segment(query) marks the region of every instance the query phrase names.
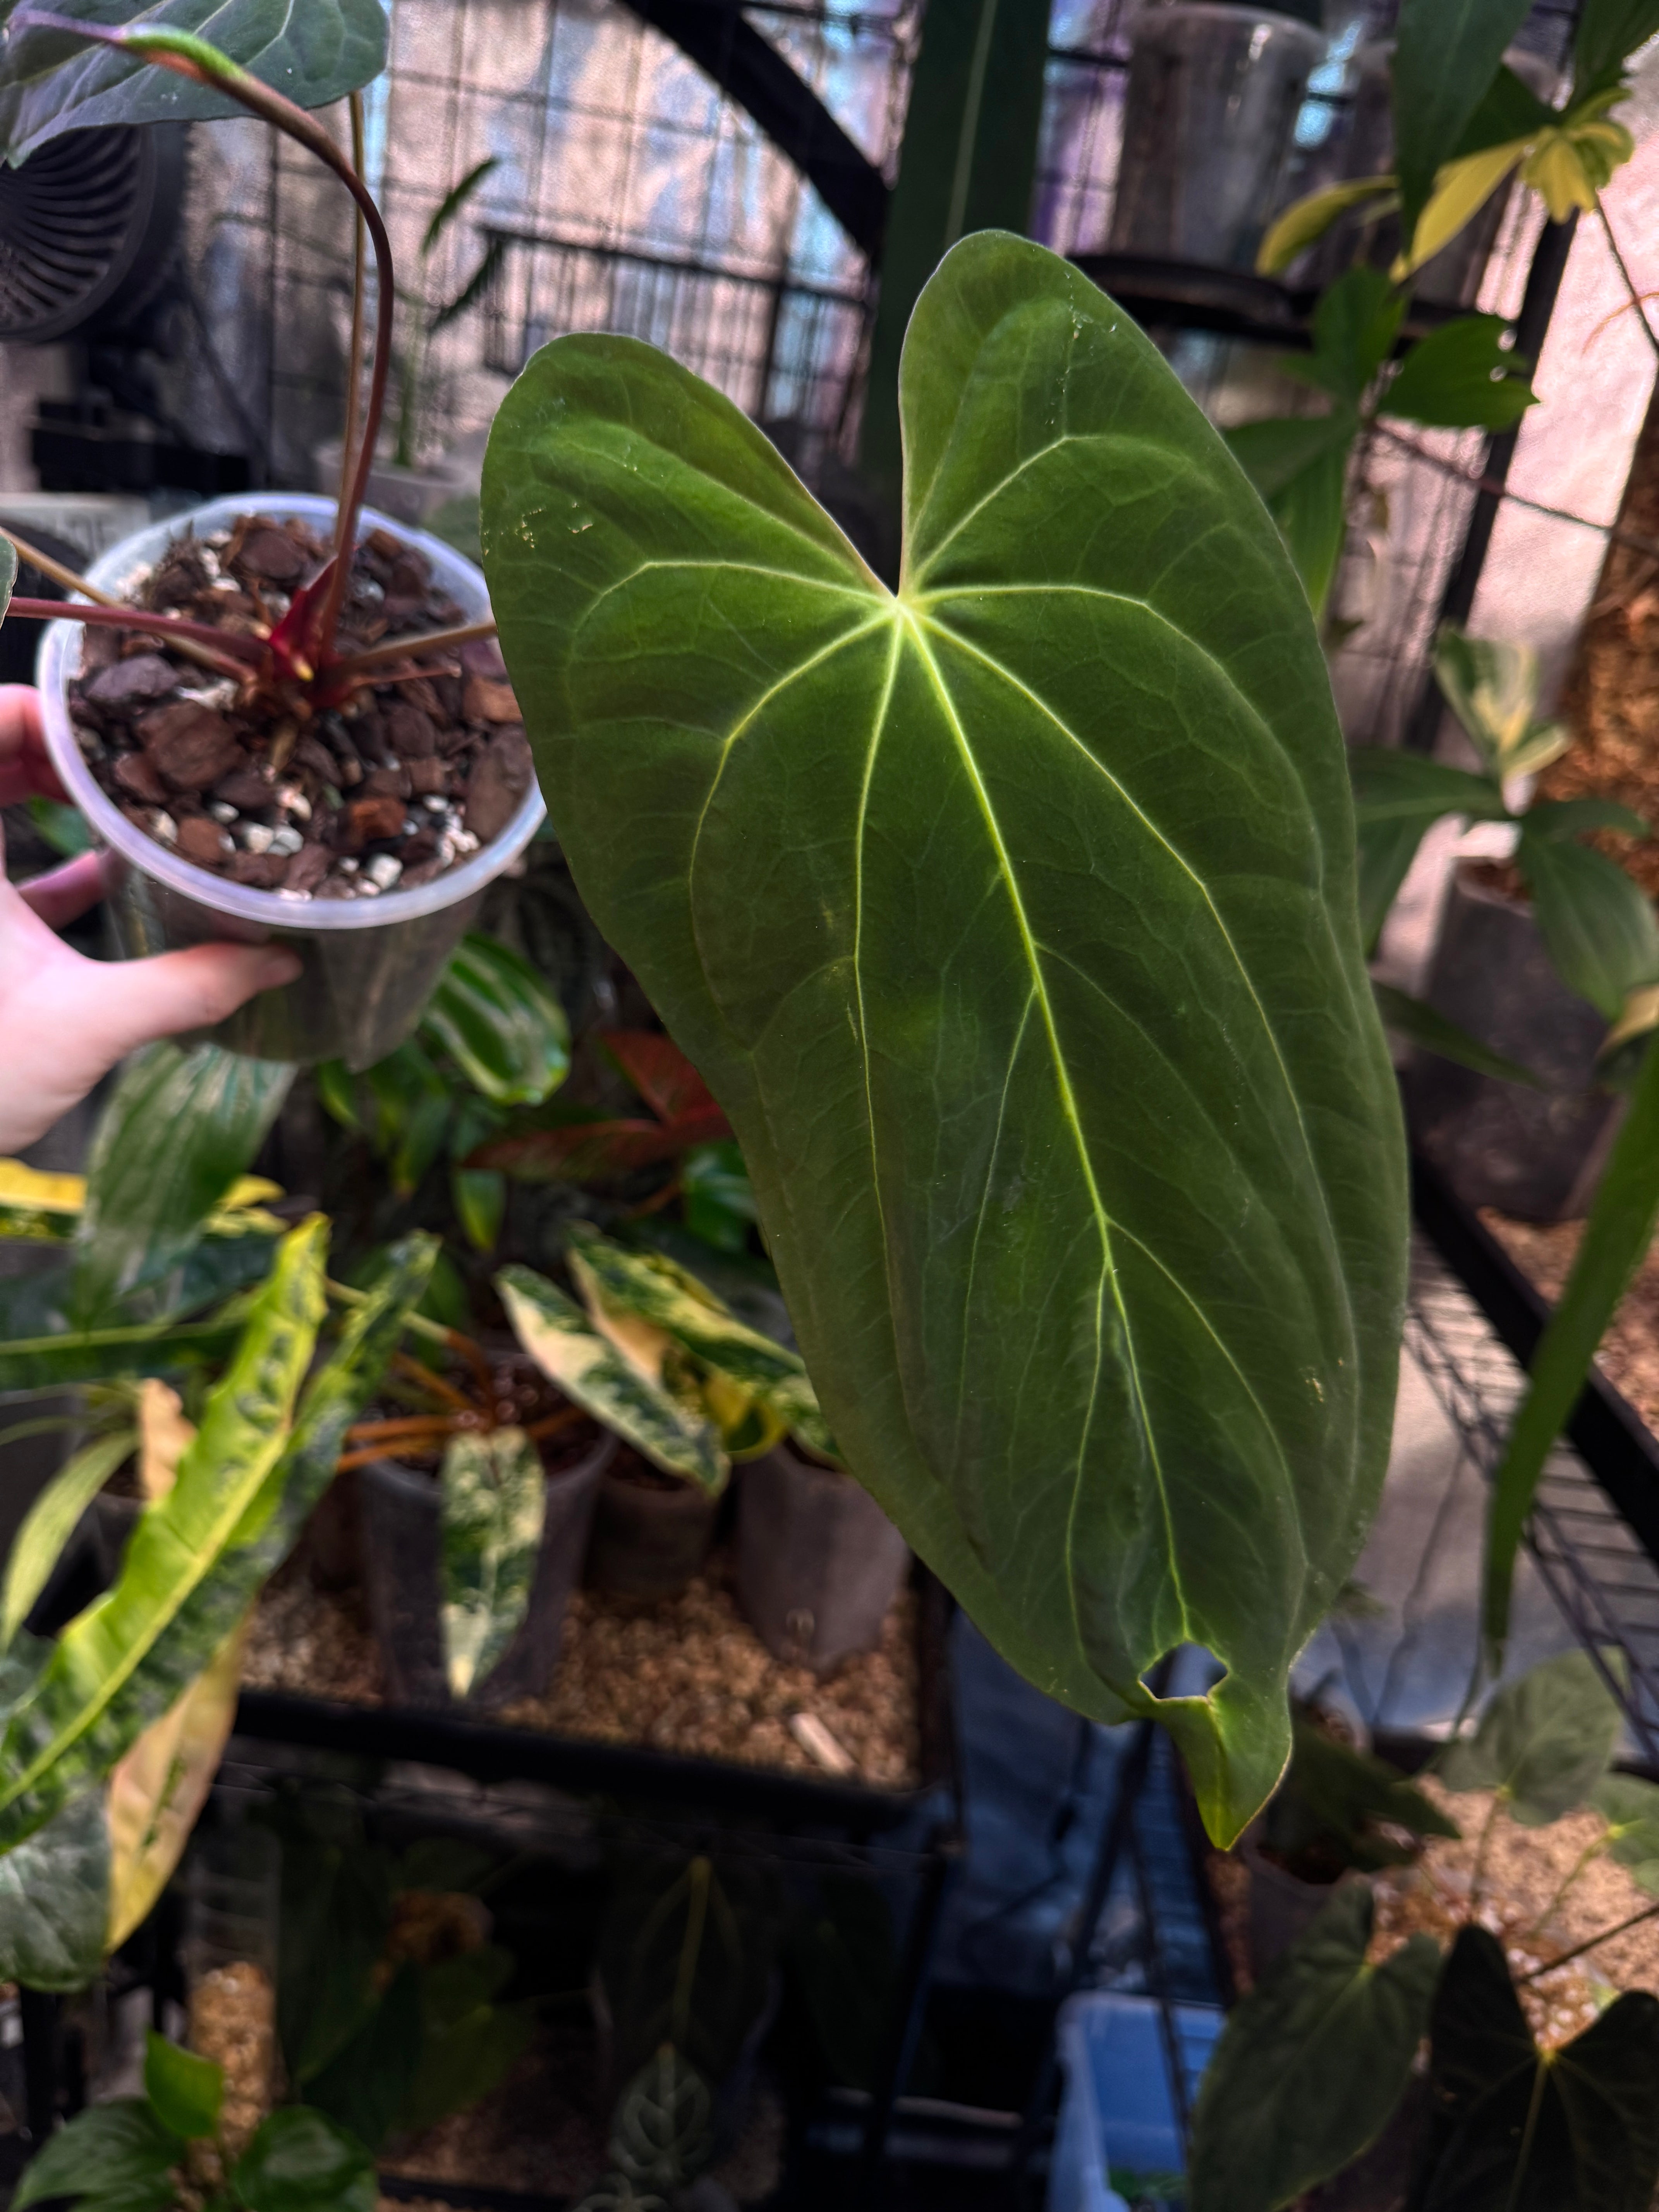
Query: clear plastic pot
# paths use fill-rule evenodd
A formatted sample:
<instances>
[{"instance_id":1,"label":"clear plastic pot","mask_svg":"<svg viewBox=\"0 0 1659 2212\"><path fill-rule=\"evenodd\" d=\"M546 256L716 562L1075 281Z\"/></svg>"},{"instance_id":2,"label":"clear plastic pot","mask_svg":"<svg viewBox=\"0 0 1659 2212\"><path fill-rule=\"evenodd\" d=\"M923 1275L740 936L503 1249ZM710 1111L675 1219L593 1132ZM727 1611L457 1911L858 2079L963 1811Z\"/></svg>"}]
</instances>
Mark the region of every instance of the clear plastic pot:
<instances>
[{"instance_id":1,"label":"clear plastic pot","mask_svg":"<svg viewBox=\"0 0 1659 2212\"><path fill-rule=\"evenodd\" d=\"M1143 11L1135 29L1125 102L1124 134L1109 245L1114 252L1223 267L1249 267L1278 198L1308 79L1328 48L1323 33L1294 15L1211 0L1171 0Z\"/></svg>"},{"instance_id":2,"label":"clear plastic pot","mask_svg":"<svg viewBox=\"0 0 1659 2212\"><path fill-rule=\"evenodd\" d=\"M220 880L152 840L101 790L82 756L70 720L66 686L79 665L82 629L64 621L47 628L38 669L48 750L63 785L106 852L106 900L121 956L133 958L212 940L285 944L301 957L303 972L292 986L263 994L205 1035L215 1043L252 1057L307 1064L338 1057L357 1070L382 1060L408 1036L453 951L476 915L487 886L523 851L545 813L534 782L511 821L495 840L431 883L369 901L306 902ZM116 594L131 587L178 538L228 528L241 513L302 519L325 531L332 525L335 501L313 495L259 492L221 499L141 532L111 550L88 572L90 582ZM441 541L365 508L361 532L385 528L427 557L434 576L471 620L489 615L488 590L479 570Z\"/></svg>"}]
</instances>

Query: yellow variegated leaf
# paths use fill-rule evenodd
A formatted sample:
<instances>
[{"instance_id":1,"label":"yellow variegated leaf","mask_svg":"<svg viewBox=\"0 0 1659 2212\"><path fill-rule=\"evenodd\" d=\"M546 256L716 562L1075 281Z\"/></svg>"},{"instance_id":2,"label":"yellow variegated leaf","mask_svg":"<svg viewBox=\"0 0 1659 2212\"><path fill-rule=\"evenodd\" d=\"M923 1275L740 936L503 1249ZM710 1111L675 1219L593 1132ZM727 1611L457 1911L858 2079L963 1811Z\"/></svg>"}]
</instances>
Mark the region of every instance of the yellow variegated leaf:
<instances>
[{"instance_id":1,"label":"yellow variegated leaf","mask_svg":"<svg viewBox=\"0 0 1659 2212\"><path fill-rule=\"evenodd\" d=\"M175 1868L212 1784L234 1720L246 1626L245 1620L202 1674L165 1714L141 1735L111 1773L106 1805L111 1850L107 1948L114 1950L146 1918Z\"/></svg>"},{"instance_id":2,"label":"yellow variegated leaf","mask_svg":"<svg viewBox=\"0 0 1659 2212\"><path fill-rule=\"evenodd\" d=\"M1633 990L1627 995L1620 1018L1609 1030L1599 1050L1602 1059L1620 1045L1659 1027L1659 986L1648 986Z\"/></svg>"},{"instance_id":3,"label":"yellow variegated leaf","mask_svg":"<svg viewBox=\"0 0 1659 2212\"><path fill-rule=\"evenodd\" d=\"M15 1240L65 1242L71 1240L82 1206L85 1178L76 1176L49 1174L29 1168L18 1159L0 1158L0 1237Z\"/></svg>"},{"instance_id":4,"label":"yellow variegated leaf","mask_svg":"<svg viewBox=\"0 0 1659 2212\"><path fill-rule=\"evenodd\" d=\"M1564 723L1538 723L1528 729L1504 756L1504 769L1505 775L1527 775L1537 773L1561 755L1571 744L1571 733Z\"/></svg>"},{"instance_id":5,"label":"yellow variegated leaf","mask_svg":"<svg viewBox=\"0 0 1659 2212\"><path fill-rule=\"evenodd\" d=\"M1540 192L1552 220L1563 221L1573 208L1587 213L1595 208L1597 194L1634 152L1634 137L1623 125L1601 118L1576 126L1570 124L1542 132L1522 167L1522 180Z\"/></svg>"},{"instance_id":6,"label":"yellow variegated leaf","mask_svg":"<svg viewBox=\"0 0 1659 2212\"><path fill-rule=\"evenodd\" d=\"M149 1377L141 1382L137 1393L137 1414L139 1437L139 1482L144 1498L152 1502L165 1497L173 1487L179 1457L196 1433L195 1425L184 1417L181 1399L177 1392L159 1378Z\"/></svg>"},{"instance_id":7,"label":"yellow variegated leaf","mask_svg":"<svg viewBox=\"0 0 1659 2212\"><path fill-rule=\"evenodd\" d=\"M1468 222L1528 150L1531 141L1522 137L1447 163L1437 172L1434 191L1419 219L1409 255L1398 256L1389 273L1398 283L1442 250Z\"/></svg>"},{"instance_id":8,"label":"yellow variegated leaf","mask_svg":"<svg viewBox=\"0 0 1659 2212\"><path fill-rule=\"evenodd\" d=\"M1258 273L1275 276L1321 237L1349 210L1370 199L1379 203L1373 212L1379 216L1389 211L1384 202L1397 200L1397 179L1391 174L1345 181L1304 197L1283 211L1268 228L1259 249L1255 264Z\"/></svg>"}]
</instances>

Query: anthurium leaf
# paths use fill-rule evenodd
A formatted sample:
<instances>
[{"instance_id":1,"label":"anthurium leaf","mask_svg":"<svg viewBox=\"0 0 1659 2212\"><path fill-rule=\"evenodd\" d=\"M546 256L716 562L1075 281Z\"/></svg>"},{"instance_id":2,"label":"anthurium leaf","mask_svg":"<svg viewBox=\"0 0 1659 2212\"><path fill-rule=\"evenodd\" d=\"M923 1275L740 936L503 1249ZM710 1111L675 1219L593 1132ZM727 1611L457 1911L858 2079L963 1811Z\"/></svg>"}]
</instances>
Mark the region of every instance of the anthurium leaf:
<instances>
[{"instance_id":1,"label":"anthurium leaf","mask_svg":"<svg viewBox=\"0 0 1659 2212\"><path fill-rule=\"evenodd\" d=\"M586 1296L590 1290L612 1313L632 1315L665 1334L698 1361L774 1412L817 1451L835 1450L801 1358L739 1320L709 1287L661 1251L630 1250L602 1236L589 1224L573 1220L566 1229L571 1271Z\"/></svg>"},{"instance_id":2,"label":"anthurium leaf","mask_svg":"<svg viewBox=\"0 0 1659 2212\"><path fill-rule=\"evenodd\" d=\"M1537 800L1527 810L1526 826L1529 834L1557 840L1600 830L1636 836L1647 835L1650 824L1632 810L1610 799L1589 796L1559 801Z\"/></svg>"},{"instance_id":3,"label":"anthurium leaf","mask_svg":"<svg viewBox=\"0 0 1659 2212\"><path fill-rule=\"evenodd\" d=\"M1372 1754L1335 1741L1300 1713L1294 1723L1294 1750L1286 1777L1263 1814L1265 1839L1272 1850L1291 1861L1317 1846L1337 1850L1346 1864L1367 1870L1406 1862L1414 1854L1411 1842L1397 1842L1380 1831L1401 1830L1407 1838L1458 1836L1459 1827L1397 1769Z\"/></svg>"},{"instance_id":4,"label":"anthurium leaf","mask_svg":"<svg viewBox=\"0 0 1659 2212\"><path fill-rule=\"evenodd\" d=\"M288 1444L295 1398L309 1364L322 1312L326 1224L317 1217L284 1238L270 1284L255 1297L234 1358L207 1401L197 1436L183 1455L171 1492L140 1516L114 1587L64 1628L31 1696L11 1717L0 1740L0 1845L15 1844L35 1832L65 1801L105 1775L149 1723L167 1710L224 1639L254 1591L218 1575L227 1553L247 1547L258 1531L247 1526ZM218 1601L235 1603L228 1620L219 1617L216 1601L199 1618L198 1609L210 1590Z\"/></svg>"},{"instance_id":5,"label":"anthurium leaf","mask_svg":"<svg viewBox=\"0 0 1659 2212\"><path fill-rule=\"evenodd\" d=\"M129 2099L90 2105L48 2139L21 2174L11 2201L17 2212L38 2202L64 2197L132 2208L132 2212L164 2212L177 2198L170 2170L182 2156L183 2146L143 2099Z\"/></svg>"},{"instance_id":6,"label":"anthurium leaf","mask_svg":"<svg viewBox=\"0 0 1659 2212\"><path fill-rule=\"evenodd\" d=\"M759 1218L752 1186L739 1147L730 1141L701 1147L685 1155L679 1177L685 1224L691 1233L723 1252L739 1253L748 1250L750 1230Z\"/></svg>"},{"instance_id":7,"label":"anthurium leaf","mask_svg":"<svg viewBox=\"0 0 1659 2212\"><path fill-rule=\"evenodd\" d=\"M1314 380L1340 400L1357 404L1394 348L1405 314L1406 297L1381 270L1361 265L1347 270L1323 292L1312 319L1313 348L1310 366Z\"/></svg>"},{"instance_id":8,"label":"anthurium leaf","mask_svg":"<svg viewBox=\"0 0 1659 2212\"><path fill-rule=\"evenodd\" d=\"M1314 1921L1233 2010L1207 2067L1194 2112L1188 2199L1192 2212L1274 2212L1354 2160L1380 2134L1404 2092L1427 2021L1440 1963L1438 1947L1426 1936L1416 1935L1378 1967L1365 1960L1375 1904L1369 1884L1354 1882L1338 1887Z\"/></svg>"},{"instance_id":9,"label":"anthurium leaf","mask_svg":"<svg viewBox=\"0 0 1659 2212\"><path fill-rule=\"evenodd\" d=\"M1608 1823L1607 1854L1629 1870L1638 1883L1651 1893L1659 1894L1659 1786L1634 1776L1611 1772L1604 1776L1589 1794L1589 1802Z\"/></svg>"},{"instance_id":10,"label":"anthurium leaf","mask_svg":"<svg viewBox=\"0 0 1659 2212\"><path fill-rule=\"evenodd\" d=\"M168 1711L143 1731L112 1770L106 1790L106 1814L110 1841L109 1917L104 1948L113 1953L146 1919L177 1867L209 1794L234 1724L240 1688L245 1631L237 1631Z\"/></svg>"},{"instance_id":11,"label":"anthurium leaf","mask_svg":"<svg viewBox=\"0 0 1659 2212\"><path fill-rule=\"evenodd\" d=\"M534 2008L528 2005L497 2006L491 2002L513 1977L516 1965L511 1954L498 1946L486 1946L426 1968L420 1979L426 2032L421 2061L399 2115L399 2126L415 2130L430 2125L447 2113L470 2106L504 2079L527 2046L534 2028Z\"/></svg>"},{"instance_id":12,"label":"anthurium leaf","mask_svg":"<svg viewBox=\"0 0 1659 2212\"><path fill-rule=\"evenodd\" d=\"M1359 422L1352 408L1340 406L1322 416L1274 418L1239 426L1227 432L1225 442L1269 507L1316 613L1322 611L1340 551L1346 528L1346 467Z\"/></svg>"},{"instance_id":13,"label":"anthurium leaf","mask_svg":"<svg viewBox=\"0 0 1659 2212\"><path fill-rule=\"evenodd\" d=\"M101 0L96 7L70 0L51 12L105 25L126 25L196 33L264 82L307 109L325 106L368 83L386 65L386 19L374 0ZM60 132L97 126L224 118L244 112L226 96L111 49L89 46L58 32L31 28L10 33L4 75L0 76L0 145L14 166ZM3 34L15 0L0 0L0 34Z\"/></svg>"},{"instance_id":14,"label":"anthurium leaf","mask_svg":"<svg viewBox=\"0 0 1659 2212\"><path fill-rule=\"evenodd\" d=\"M1558 122L1558 112L1506 64L1499 68L1461 137L1450 159L1454 161L1528 137Z\"/></svg>"},{"instance_id":15,"label":"anthurium leaf","mask_svg":"<svg viewBox=\"0 0 1659 2212\"><path fill-rule=\"evenodd\" d=\"M145 2038L144 2090L159 2121L175 2136L188 2139L210 2137L216 2133L224 2098L224 2070L215 2062L183 2048L151 2030Z\"/></svg>"},{"instance_id":16,"label":"anthurium leaf","mask_svg":"<svg viewBox=\"0 0 1659 2212\"><path fill-rule=\"evenodd\" d=\"M31 1611L88 1505L118 1467L134 1452L136 1439L130 1427L94 1437L76 1452L38 1494L15 1533L5 1565L3 1585L0 1585L0 1650L7 1648Z\"/></svg>"},{"instance_id":17,"label":"anthurium leaf","mask_svg":"<svg viewBox=\"0 0 1659 2212\"><path fill-rule=\"evenodd\" d=\"M1510 1817L1525 1826L1547 1826L1581 1803L1607 1768L1620 1724L1620 1709L1590 1655L1576 1650L1540 1663L1493 1692L1474 1735L1452 1742L1441 1762L1440 1778L1452 1790L1492 1790L1502 1795Z\"/></svg>"},{"instance_id":18,"label":"anthurium leaf","mask_svg":"<svg viewBox=\"0 0 1659 2212\"><path fill-rule=\"evenodd\" d=\"M1369 204L1375 213L1385 212L1382 203L1397 198L1396 180L1391 174L1347 180L1325 188L1297 201L1274 219L1264 235L1255 259L1258 274L1279 275L1351 210Z\"/></svg>"},{"instance_id":19,"label":"anthurium leaf","mask_svg":"<svg viewBox=\"0 0 1659 2212\"><path fill-rule=\"evenodd\" d=\"M137 1376L163 1375L218 1363L233 1351L240 1332L240 1320L234 1316L171 1326L146 1323L0 1340L0 1397Z\"/></svg>"},{"instance_id":20,"label":"anthurium leaf","mask_svg":"<svg viewBox=\"0 0 1659 2212\"><path fill-rule=\"evenodd\" d=\"M43 1824L0 1856L0 1977L41 1990L69 1991L82 1989L97 1978L104 1963L108 1914L109 1842L101 1792L93 1785L59 1806Z\"/></svg>"},{"instance_id":21,"label":"anthurium leaf","mask_svg":"<svg viewBox=\"0 0 1659 2212\"><path fill-rule=\"evenodd\" d=\"M1477 427L1494 431L1511 429L1536 399L1522 361L1499 343L1508 326L1500 316L1459 317L1417 342L1382 396L1378 412L1433 427Z\"/></svg>"},{"instance_id":22,"label":"anthurium leaf","mask_svg":"<svg viewBox=\"0 0 1659 2212\"><path fill-rule=\"evenodd\" d=\"M1528 815L1524 819L1515 859L1531 891L1535 920L1552 960L1565 981L1611 1021L1620 1018L1630 993L1659 981L1659 927L1650 899L1615 860L1595 848L1540 831Z\"/></svg>"},{"instance_id":23,"label":"anthurium leaf","mask_svg":"<svg viewBox=\"0 0 1659 2212\"><path fill-rule=\"evenodd\" d=\"M1659 2174L1659 2106L1652 2093L1659 2071L1659 2000L1644 1992L1626 1992L1573 2041L1545 2055L1537 2050L1513 1989L1501 1946L1484 1927L1465 1926L1459 1932L1434 2001L1430 2073L1436 2126L1428 2178L1421 2198L1424 2212L1647 2212Z\"/></svg>"},{"instance_id":24,"label":"anthurium leaf","mask_svg":"<svg viewBox=\"0 0 1659 2212\"><path fill-rule=\"evenodd\" d=\"M665 1472L692 1480L712 1494L719 1494L729 1479L730 1463L712 1423L693 1419L672 1395L647 1378L593 1328L580 1307L554 1285L522 1266L503 1269L495 1279L514 1333L526 1352L566 1395Z\"/></svg>"},{"instance_id":25,"label":"anthurium leaf","mask_svg":"<svg viewBox=\"0 0 1659 2212\"><path fill-rule=\"evenodd\" d=\"M1441 626L1435 642L1434 670L1437 684L1479 751L1489 773L1499 775L1535 718L1540 678L1536 649L1522 641L1475 637L1448 623Z\"/></svg>"},{"instance_id":26,"label":"anthurium leaf","mask_svg":"<svg viewBox=\"0 0 1659 2212\"><path fill-rule=\"evenodd\" d=\"M205 1223L251 1162L290 1087L295 1069L286 1064L256 1060L205 1044L187 1052L166 1041L145 1048L129 1061L99 1122L88 1164L84 1208L79 1229L71 1296L72 1318L88 1328L106 1321L115 1303L136 1286L164 1276L204 1231Z\"/></svg>"},{"instance_id":27,"label":"anthurium leaf","mask_svg":"<svg viewBox=\"0 0 1659 2212\"><path fill-rule=\"evenodd\" d=\"M1437 170L1452 157L1498 71L1505 49L1529 11L1530 0L1401 0L1392 66L1395 160L1403 204L1402 233L1408 239L1434 185Z\"/></svg>"},{"instance_id":28,"label":"anthurium leaf","mask_svg":"<svg viewBox=\"0 0 1659 2212\"><path fill-rule=\"evenodd\" d=\"M539 1556L545 1513L545 1480L537 1448L521 1428L509 1425L492 1431L457 1434L447 1443L441 1471L441 1621L449 1688L456 1698L465 1698L483 1683L507 1649L525 1619Z\"/></svg>"},{"instance_id":29,"label":"anthurium leaf","mask_svg":"<svg viewBox=\"0 0 1659 2212\"><path fill-rule=\"evenodd\" d=\"M422 2063L423 2038L420 1970L405 1960L358 2030L323 2069L307 2081L306 2100L370 2150L378 2152L400 2117Z\"/></svg>"},{"instance_id":30,"label":"anthurium leaf","mask_svg":"<svg viewBox=\"0 0 1659 2212\"><path fill-rule=\"evenodd\" d=\"M1586 0L1577 19L1573 47L1573 103L1619 82L1627 60L1659 30L1659 0Z\"/></svg>"},{"instance_id":31,"label":"anthurium leaf","mask_svg":"<svg viewBox=\"0 0 1659 2212\"><path fill-rule=\"evenodd\" d=\"M236 2196L247 2212L374 2212L377 2194L373 2159L362 2144L320 2112L307 2106L291 2106L274 2111L261 2124L230 2174Z\"/></svg>"},{"instance_id":32,"label":"anthurium leaf","mask_svg":"<svg viewBox=\"0 0 1659 2212\"><path fill-rule=\"evenodd\" d=\"M497 415L486 464L483 531L493 605L561 842L586 904L732 1119L816 1395L848 1463L1004 1653L1054 1693L1103 1717L1152 1707L1143 1674L1175 1642L1206 1644L1226 1671L1211 1695L1158 1708L1183 1741L1213 1833L1232 1835L1276 1782L1288 1748L1285 1667L1349 1569L1387 1457L1404 1245L1398 1109L1359 955L1346 769L1306 597L1248 483L1151 342L1075 269L1026 240L982 232L954 247L921 296L904 350L905 546L900 592L890 594L740 411L664 355L615 336L562 338L538 355Z\"/></svg>"},{"instance_id":33,"label":"anthurium leaf","mask_svg":"<svg viewBox=\"0 0 1659 2212\"><path fill-rule=\"evenodd\" d=\"M1406 750L1362 747L1352 750L1349 759L1355 809L1358 864L1358 897L1362 936L1368 950L1374 945L1425 833L1434 822L1451 814L1478 819L1510 819L1498 782Z\"/></svg>"},{"instance_id":34,"label":"anthurium leaf","mask_svg":"<svg viewBox=\"0 0 1659 2212\"><path fill-rule=\"evenodd\" d=\"M502 1105L538 1103L562 1083L569 1065L568 1032L562 1010L538 971L507 945L477 933L465 938L447 967L422 1018L421 1030L428 1043L449 1054L479 1092Z\"/></svg>"},{"instance_id":35,"label":"anthurium leaf","mask_svg":"<svg viewBox=\"0 0 1659 2212\"><path fill-rule=\"evenodd\" d=\"M366 1072L364 1079L375 1102L374 1142L389 1164L394 1190L402 1197L412 1196L443 1149L454 1103L450 1086L418 1042L410 1039Z\"/></svg>"},{"instance_id":36,"label":"anthurium leaf","mask_svg":"<svg viewBox=\"0 0 1659 2212\"><path fill-rule=\"evenodd\" d=\"M1499 1080L1536 1089L1545 1088L1540 1078L1523 1066L1486 1047L1468 1031L1430 1005L1392 987L1373 981L1373 994L1385 1027L1411 1044L1445 1060Z\"/></svg>"},{"instance_id":37,"label":"anthurium leaf","mask_svg":"<svg viewBox=\"0 0 1659 2212\"><path fill-rule=\"evenodd\" d=\"M507 1188L506 1178L499 1170L455 1167L451 1170L451 1190L457 1214L468 1241L480 1252L492 1252L498 1239L504 1214Z\"/></svg>"}]
</instances>

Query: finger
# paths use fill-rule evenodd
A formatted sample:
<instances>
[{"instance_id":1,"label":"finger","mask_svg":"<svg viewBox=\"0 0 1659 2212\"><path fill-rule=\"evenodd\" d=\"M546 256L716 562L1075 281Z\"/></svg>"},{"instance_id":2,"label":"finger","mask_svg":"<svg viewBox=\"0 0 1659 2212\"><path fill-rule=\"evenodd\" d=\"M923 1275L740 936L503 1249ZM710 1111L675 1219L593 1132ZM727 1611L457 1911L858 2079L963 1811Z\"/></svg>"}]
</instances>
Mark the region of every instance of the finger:
<instances>
[{"instance_id":1,"label":"finger","mask_svg":"<svg viewBox=\"0 0 1659 2212\"><path fill-rule=\"evenodd\" d=\"M36 794L66 802L68 796L53 769L46 750L39 695L32 686L0 685L0 805L13 805Z\"/></svg>"},{"instance_id":2,"label":"finger","mask_svg":"<svg viewBox=\"0 0 1659 2212\"><path fill-rule=\"evenodd\" d=\"M102 855L87 852L59 867L17 887L23 900L41 920L55 929L76 919L99 902L105 892Z\"/></svg>"},{"instance_id":3,"label":"finger","mask_svg":"<svg viewBox=\"0 0 1659 2212\"><path fill-rule=\"evenodd\" d=\"M131 962L85 962L76 969L71 1012L96 1044L106 1067L140 1045L167 1036L216 1024L260 992L295 981L301 970L297 956L281 948L208 945Z\"/></svg>"}]
</instances>

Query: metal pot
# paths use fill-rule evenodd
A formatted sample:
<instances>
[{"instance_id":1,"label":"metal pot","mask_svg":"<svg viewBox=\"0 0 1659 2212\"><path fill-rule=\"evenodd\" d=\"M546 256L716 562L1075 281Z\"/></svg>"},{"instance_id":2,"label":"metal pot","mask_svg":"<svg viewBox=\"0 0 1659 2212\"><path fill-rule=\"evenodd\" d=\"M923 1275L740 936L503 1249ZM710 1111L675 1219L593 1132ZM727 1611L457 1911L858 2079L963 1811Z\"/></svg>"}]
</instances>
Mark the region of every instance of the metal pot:
<instances>
[{"instance_id":1,"label":"metal pot","mask_svg":"<svg viewBox=\"0 0 1659 2212\"><path fill-rule=\"evenodd\" d=\"M295 984L259 995L203 1036L246 1056L307 1065L337 1057L356 1071L382 1060L409 1035L453 950L477 912L486 888L525 848L545 813L535 784L498 838L432 883L368 901L295 902L280 894L222 881L150 839L102 792L82 754L68 714L67 683L78 666L82 631L71 623L53 623L42 642L39 674L48 750L61 781L107 854L105 875L108 908L121 957L137 957L209 941L282 942L301 955L303 970ZM141 532L110 550L88 572L90 582L114 593L133 586L178 537L228 527L239 514L252 511L331 526L336 502L321 497L288 494L244 494L216 501ZM425 556L443 586L472 620L489 615L488 589L479 570L441 541L365 508L361 530L386 529Z\"/></svg>"}]
</instances>

